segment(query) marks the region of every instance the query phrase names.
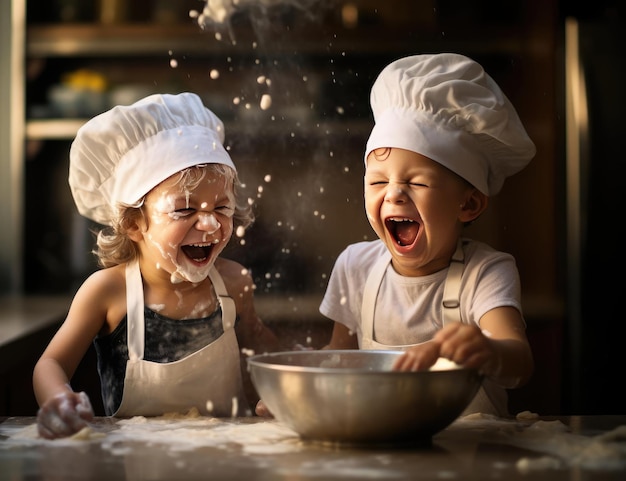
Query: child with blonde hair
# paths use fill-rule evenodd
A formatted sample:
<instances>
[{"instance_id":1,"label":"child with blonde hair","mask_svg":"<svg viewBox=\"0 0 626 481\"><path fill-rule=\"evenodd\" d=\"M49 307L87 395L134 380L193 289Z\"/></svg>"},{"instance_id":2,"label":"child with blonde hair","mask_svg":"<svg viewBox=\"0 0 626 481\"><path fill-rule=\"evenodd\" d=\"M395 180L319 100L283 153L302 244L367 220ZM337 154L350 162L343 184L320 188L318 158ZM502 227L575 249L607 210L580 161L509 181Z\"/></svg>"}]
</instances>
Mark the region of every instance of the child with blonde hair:
<instances>
[{"instance_id":1,"label":"child with blonde hair","mask_svg":"<svg viewBox=\"0 0 626 481\"><path fill-rule=\"evenodd\" d=\"M32 382L40 408L37 416L39 435L46 438L66 437L84 428L94 415L88 395L72 390L70 380L92 341L96 349L104 409L109 416L151 416L197 409L201 414L217 416L249 415L252 394L246 396L245 367L241 362L242 352L262 352L278 349L277 339L259 318L254 308L252 278L242 265L219 256L238 226L247 227L253 220L249 205L238 196L239 182L236 168L225 148L223 122L193 93L173 95L152 95L129 106L118 106L90 120L79 130L70 150L69 184L80 214L105 226L98 234L96 251L102 268L94 273L77 290L66 319L35 366Z\"/></svg>"}]
</instances>

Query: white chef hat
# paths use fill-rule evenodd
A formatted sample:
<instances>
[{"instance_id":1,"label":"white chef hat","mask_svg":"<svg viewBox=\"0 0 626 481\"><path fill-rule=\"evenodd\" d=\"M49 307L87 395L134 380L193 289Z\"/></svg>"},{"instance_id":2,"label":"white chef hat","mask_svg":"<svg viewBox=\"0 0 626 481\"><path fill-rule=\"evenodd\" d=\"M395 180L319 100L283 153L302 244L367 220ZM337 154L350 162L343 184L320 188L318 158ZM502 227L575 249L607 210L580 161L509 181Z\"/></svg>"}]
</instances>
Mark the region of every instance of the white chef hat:
<instances>
[{"instance_id":1,"label":"white chef hat","mask_svg":"<svg viewBox=\"0 0 626 481\"><path fill-rule=\"evenodd\" d=\"M223 146L224 136L223 122L211 111L205 107L197 95L190 93L151 95L129 106L118 106L91 119L79 129L70 151L69 186L80 214L102 224L110 224L118 204L132 205L139 201L153 188L172 175L191 166L214 163L227 165L236 170L233 162Z\"/></svg>"},{"instance_id":2,"label":"white chef hat","mask_svg":"<svg viewBox=\"0 0 626 481\"><path fill-rule=\"evenodd\" d=\"M372 150L382 147L401 148L419 153L441 164L459 175L485 194L494 196L501 188L505 178L523 169L536 154L535 146L527 134L512 104L494 81L478 63L464 56L450 53L409 56L395 61L382 70L371 89L371 103L375 124L367 143L365 159Z\"/></svg>"}]
</instances>

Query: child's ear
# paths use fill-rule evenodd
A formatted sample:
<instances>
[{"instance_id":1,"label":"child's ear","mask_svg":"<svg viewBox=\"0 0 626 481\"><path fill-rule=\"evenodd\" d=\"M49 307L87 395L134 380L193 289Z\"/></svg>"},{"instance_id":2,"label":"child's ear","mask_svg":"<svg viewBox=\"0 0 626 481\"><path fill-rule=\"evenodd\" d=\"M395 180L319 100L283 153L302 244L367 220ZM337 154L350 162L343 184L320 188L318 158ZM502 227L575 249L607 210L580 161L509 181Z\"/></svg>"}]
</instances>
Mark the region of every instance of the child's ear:
<instances>
[{"instance_id":1,"label":"child's ear","mask_svg":"<svg viewBox=\"0 0 626 481\"><path fill-rule=\"evenodd\" d=\"M141 241L143 238L143 233L142 235L143 229L136 220L132 220L128 219L126 227L125 225L125 230L127 235L132 241L137 242Z\"/></svg>"},{"instance_id":2,"label":"child's ear","mask_svg":"<svg viewBox=\"0 0 626 481\"><path fill-rule=\"evenodd\" d=\"M461 210L459 216L459 220L463 223L471 222L477 219L488 206L489 197L475 188L469 191L465 201L461 206Z\"/></svg>"}]
</instances>

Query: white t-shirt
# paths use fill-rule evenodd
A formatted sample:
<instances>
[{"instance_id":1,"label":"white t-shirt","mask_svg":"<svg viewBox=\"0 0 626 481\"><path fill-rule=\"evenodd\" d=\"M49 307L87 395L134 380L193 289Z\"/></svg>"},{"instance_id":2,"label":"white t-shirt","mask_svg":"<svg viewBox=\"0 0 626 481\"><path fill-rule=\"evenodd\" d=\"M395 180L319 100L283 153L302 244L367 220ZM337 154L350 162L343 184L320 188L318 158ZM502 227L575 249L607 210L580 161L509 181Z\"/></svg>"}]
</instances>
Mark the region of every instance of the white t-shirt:
<instances>
[{"instance_id":1,"label":"white t-shirt","mask_svg":"<svg viewBox=\"0 0 626 481\"><path fill-rule=\"evenodd\" d=\"M374 313L373 341L390 346L406 346L429 341L443 325L443 310L442 301L448 268L427 276L409 277L399 275L389 263L377 295ZM519 275L514 258L509 254L500 252L481 242L464 239L464 265L459 294L461 322L480 325L480 319L486 312L497 307L508 306L521 310L521 293ZM359 347L363 346L362 317L362 305L366 281L374 265L386 252L386 247L380 240L351 244L340 254L333 269L326 292L320 307L320 312L332 320L342 324L357 335ZM503 416L508 415L506 390L485 378L481 390L463 413L483 412Z\"/></svg>"},{"instance_id":2,"label":"white t-shirt","mask_svg":"<svg viewBox=\"0 0 626 481\"><path fill-rule=\"evenodd\" d=\"M442 301L447 269L422 277L408 277L398 274L389 263L377 296L374 317L374 341L389 345L405 345L422 343L431 339L443 325ZM479 324L479 320L486 312L497 307L508 306L521 310L521 291L518 271L513 257L509 254L500 252L481 242L464 239L465 265L460 286L460 306L462 322ZM362 337L361 326L361 311L365 284L370 271L375 263L386 251L385 245L379 240L351 244L338 257L330 277L328 286L319 311L331 320L341 323L357 334L360 343Z\"/></svg>"}]
</instances>

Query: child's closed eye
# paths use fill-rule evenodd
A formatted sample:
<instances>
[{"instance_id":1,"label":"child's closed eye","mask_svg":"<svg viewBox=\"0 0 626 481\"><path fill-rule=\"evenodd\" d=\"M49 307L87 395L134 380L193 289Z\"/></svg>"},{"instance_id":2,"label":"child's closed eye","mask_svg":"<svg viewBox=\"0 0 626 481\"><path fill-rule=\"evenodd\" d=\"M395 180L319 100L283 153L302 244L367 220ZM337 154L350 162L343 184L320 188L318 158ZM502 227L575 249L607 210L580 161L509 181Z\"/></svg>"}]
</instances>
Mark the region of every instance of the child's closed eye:
<instances>
[{"instance_id":1,"label":"child's closed eye","mask_svg":"<svg viewBox=\"0 0 626 481\"><path fill-rule=\"evenodd\" d=\"M224 205L220 206L217 206L214 210L220 214L227 216L231 216L234 215L235 209L230 205Z\"/></svg>"},{"instance_id":2,"label":"child's closed eye","mask_svg":"<svg viewBox=\"0 0 626 481\"><path fill-rule=\"evenodd\" d=\"M178 220L184 218L185 218L191 215L195 212L195 209L187 208L183 208L185 209L179 209L166 213L167 216L174 220Z\"/></svg>"},{"instance_id":3,"label":"child's closed eye","mask_svg":"<svg viewBox=\"0 0 626 481\"><path fill-rule=\"evenodd\" d=\"M196 209L188 207L189 208L185 208L177 209L170 213L170 215L183 216L187 216L192 214L197 211L196 210Z\"/></svg>"}]
</instances>

